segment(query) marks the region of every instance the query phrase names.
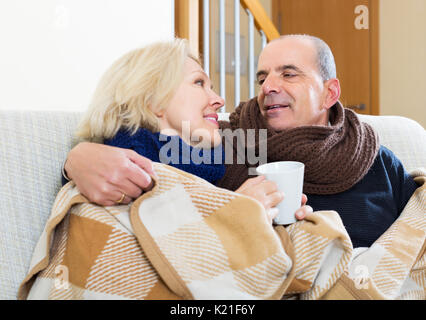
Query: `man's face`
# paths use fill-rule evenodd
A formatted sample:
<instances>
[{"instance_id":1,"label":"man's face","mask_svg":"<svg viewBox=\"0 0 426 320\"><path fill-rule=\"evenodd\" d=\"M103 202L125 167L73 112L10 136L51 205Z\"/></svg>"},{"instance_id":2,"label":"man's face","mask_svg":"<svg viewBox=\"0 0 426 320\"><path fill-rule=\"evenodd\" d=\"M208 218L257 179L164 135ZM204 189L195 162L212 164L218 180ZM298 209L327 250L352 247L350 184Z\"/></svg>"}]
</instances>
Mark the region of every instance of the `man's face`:
<instances>
[{"instance_id":1,"label":"man's face","mask_svg":"<svg viewBox=\"0 0 426 320\"><path fill-rule=\"evenodd\" d=\"M259 57L257 77L257 81L261 87L258 96L260 111L272 128L277 131L308 125L326 125L328 121L328 115L325 100L327 89L319 73L316 61L316 50L313 44L307 39L293 38L289 37L271 42L264 49Z\"/></svg>"}]
</instances>

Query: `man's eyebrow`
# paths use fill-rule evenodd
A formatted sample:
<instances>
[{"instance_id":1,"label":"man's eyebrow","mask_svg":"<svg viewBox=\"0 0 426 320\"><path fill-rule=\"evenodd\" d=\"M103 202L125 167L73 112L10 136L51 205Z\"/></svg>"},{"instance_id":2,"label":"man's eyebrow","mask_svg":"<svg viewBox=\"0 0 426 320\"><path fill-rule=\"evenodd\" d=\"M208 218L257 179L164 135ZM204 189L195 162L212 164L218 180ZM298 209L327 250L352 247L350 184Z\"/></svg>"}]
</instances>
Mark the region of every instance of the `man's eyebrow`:
<instances>
[{"instance_id":1,"label":"man's eyebrow","mask_svg":"<svg viewBox=\"0 0 426 320\"><path fill-rule=\"evenodd\" d=\"M292 64L287 64L289 65L283 65L277 68L276 67L276 71L278 71L282 72L288 69L294 70L295 71L299 73L303 73L303 71L296 66Z\"/></svg>"},{"instance_id":2,"label":"man's eyebrow","mask_svg":"<svg viewBox=\"0 0 426 320\"><path fill-rule=\"evenodd\" d=\"M264 70L261 70L256 73L256 78L258 78L263 75L267 75L268 73L268 72Z\"/></svg>"}]
</instances>

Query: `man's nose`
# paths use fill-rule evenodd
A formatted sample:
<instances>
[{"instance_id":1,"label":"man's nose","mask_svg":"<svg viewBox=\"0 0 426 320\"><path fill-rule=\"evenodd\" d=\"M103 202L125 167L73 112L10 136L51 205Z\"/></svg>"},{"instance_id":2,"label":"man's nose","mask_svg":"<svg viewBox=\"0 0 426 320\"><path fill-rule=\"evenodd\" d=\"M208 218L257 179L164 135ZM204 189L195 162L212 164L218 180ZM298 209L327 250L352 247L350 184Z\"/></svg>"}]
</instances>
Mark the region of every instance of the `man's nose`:
<instances>
[{"instance_id":1,"label":"man's nose","mask_svg":"<svg viewBox=\"0 0 426 320\"><path fill-rule=\"evenodd\" d=\"M272 93L276 93L280 92L281 89L280 88L278 79L276 77L269 75L268 76L264 81L261 87L262 90L265 95L271 94Z\"/></svg>"}]
</instances>

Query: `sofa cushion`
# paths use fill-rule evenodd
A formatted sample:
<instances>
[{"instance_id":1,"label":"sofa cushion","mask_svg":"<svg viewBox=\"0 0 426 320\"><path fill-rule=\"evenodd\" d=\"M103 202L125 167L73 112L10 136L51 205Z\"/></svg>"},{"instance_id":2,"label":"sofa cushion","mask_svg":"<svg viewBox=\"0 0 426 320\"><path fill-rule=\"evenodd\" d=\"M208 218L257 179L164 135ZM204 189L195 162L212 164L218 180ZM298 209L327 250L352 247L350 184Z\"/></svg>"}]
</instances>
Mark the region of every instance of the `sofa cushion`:
<instances>
[{"instance_id":1,"label":"sofa cushion","mask_svg":"<svg viewBox=\"0 0 426 320\"><path fill-rule=\"evenodd\" d=\"M25 276L31 259L33 250L51 210L52 204L61 185L61 168L66 155L73 144L72 137L80 114L75 113L47 112L26 112L0 111L0 236L0 299L15 299L19 285Z\"/></svg>"},{"instance_id":2,"label":"sofa cushion","mask_svg":"<svg viewBox=\"0 0 426 320\"><path fill-rule=\"evenodd\" d=\"M376 130L379 136L380 143L392 151L401 161L408 172L421 167L426 168L426 131L419 123L409 118L398 116L381 116L359 115L361 121L368 123Z\"/></svg>"}]
</instances>

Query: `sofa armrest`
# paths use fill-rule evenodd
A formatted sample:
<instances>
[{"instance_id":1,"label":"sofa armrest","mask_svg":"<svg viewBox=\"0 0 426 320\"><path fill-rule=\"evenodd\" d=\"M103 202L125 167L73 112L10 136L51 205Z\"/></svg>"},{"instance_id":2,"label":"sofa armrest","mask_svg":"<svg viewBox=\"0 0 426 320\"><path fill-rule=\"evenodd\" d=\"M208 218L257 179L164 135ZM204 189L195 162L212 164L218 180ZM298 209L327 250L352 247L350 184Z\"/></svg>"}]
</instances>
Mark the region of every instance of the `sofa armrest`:
<instances>
[{"instance_id":1,"label":"sofa armrest","mask_svg":"<svg viewBox=\"0 0 426 320\"><path fill-rule=\"evenodd\" d=\"M392 151L401 161L408 172L421 167L426 168L426 130L417 122L408 118L400 116L383 116L359 115L360 120L369 124L376 130L379 136L380 143Z\"/></svg>"}]
</instances>

